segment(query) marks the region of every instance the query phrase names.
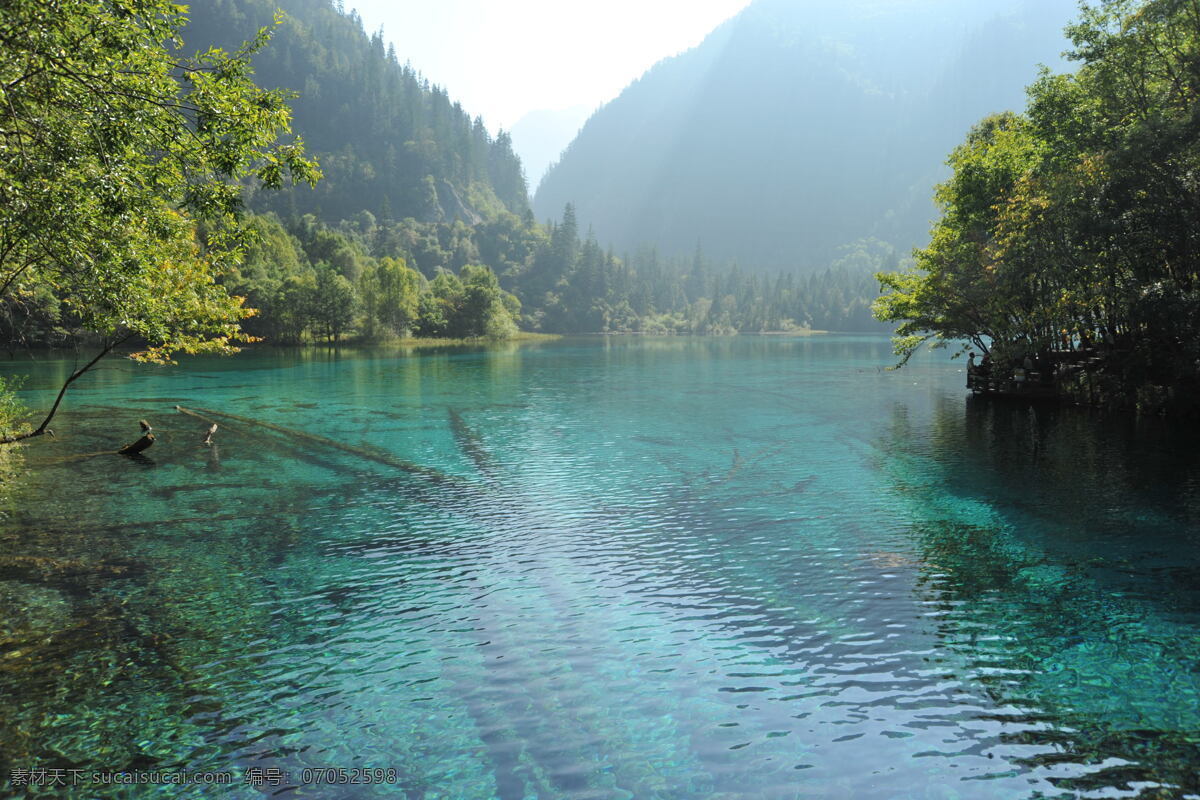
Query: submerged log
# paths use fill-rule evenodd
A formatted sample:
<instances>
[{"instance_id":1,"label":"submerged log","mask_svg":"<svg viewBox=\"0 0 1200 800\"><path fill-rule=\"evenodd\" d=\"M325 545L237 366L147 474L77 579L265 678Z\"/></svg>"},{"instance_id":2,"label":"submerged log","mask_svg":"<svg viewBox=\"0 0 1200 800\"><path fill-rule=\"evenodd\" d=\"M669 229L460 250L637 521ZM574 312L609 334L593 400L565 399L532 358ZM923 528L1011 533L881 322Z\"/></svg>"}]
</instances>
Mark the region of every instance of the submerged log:
<instances>
[{"instance_id":1,"label":"submerged log","mask_svg":"<svg viewBox=\"0 0 1200 800\"><path fill-rule=\"evenodd\" d=\"M209 418L190 409L185 408L179 405L175 405L175 410L186 415L200 420L210 426L215 426L216 422Z\"/></svg>"},{"instance_id":2,"label":"submerged log","mask_svg":"<svg viewBox=\"0 0 1200 800\"><path fill-rule=\"evenodd\" d=\"M207 425L202 442L202 444L209 446L214 445L213 437L218 429L218 424L213 420L203 415L179 405L175 405L176 410L184 414L200 420Z\"/></svg>"},{"instance_id":3,"label":"submerged log","mask_svg":"<svg viewBox=\"0 0 1200 800\"><path fill-rule=\"evenodd\" d=\"M148 464L153 464L152 460L141 454L157 441L149 422L140 419L139 424L143 433L140 438L123 446L117 450L108 450L71 455L43 462L45 466L54 466L82 461L102 456L110 456L116 454L128 456Z\"/></svg>"},{"instance_id":4,"label":"submerged log","mask_svg":"<svg viewBox=\"0 0 1200 800\"><path fill-rule=\"evenodd\" d=\"M126 445L117 451L118 454L130 456L137 455L149 448L155 442L155 437L153 433L148 431L140 438L134 442Z\"/></svg>"},{"instance_id":5,"label":"submerged log","mask_svg":"<svg viewBox=\"0 0 1200 800\"><path fill-rule=\"evenodd\" d=\"M176 410L186 415L203 420L211 425L215 424L213 416L229 422L265 429L301 441L344 452L362 459L382 464L407 473L417 475L434 483L446 485L470 486L469 480L398 458L387 452L365 445L353 445L304 431L277 425L268 422L210 409L193 410L177 405Z\"/></svg>"},{"instance_id":6,"label":"submerged log","mask_svg":"<svg viewBox=\"0 0 1200 800\"><path fill-rule=\"evenodd\" d=\"M136 441L125 445L116 452L119 454L129 456L135 456L141 453L150 447L154 443L156 438L153 433L153 429L149 422L144 419L140 419L139 425L143 435Z\"/></svg>"},{"instance_id":7,"label":"submerged log","mask_svg":"<svg viewBox=\"0 0 1200 800\"><path fill-rule=\"evenodd\" d=\"M468 425L459 412L453 408L448 408L449 423L455 442L474 464L479 472L486 478L495 479L495 466L490 455L482 444L482 440L478 433Z\"/></svg>"}]
</instances>

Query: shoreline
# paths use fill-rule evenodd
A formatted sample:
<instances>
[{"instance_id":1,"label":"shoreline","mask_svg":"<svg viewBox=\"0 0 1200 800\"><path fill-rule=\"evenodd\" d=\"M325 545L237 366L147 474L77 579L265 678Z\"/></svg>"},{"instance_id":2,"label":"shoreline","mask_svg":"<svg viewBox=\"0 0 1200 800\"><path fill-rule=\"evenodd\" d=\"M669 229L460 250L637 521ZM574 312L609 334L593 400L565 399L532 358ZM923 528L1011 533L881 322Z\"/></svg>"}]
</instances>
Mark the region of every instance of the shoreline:
<instances>
[{"instance_id":1,"label":"shoreline","mask_svg":"<svg viewBox=\"0 0 1200 800\"><path fill-rule=\"evenodd\" d=\"M725 333L686 333L647 331L621 331L593 332L574 334L563 334L560 336L642 336L731 338L737 336L792 336L805 337L815 335L826 335L834 332L825 330L809 329L796 329L794 330L764 331L752 331Z\"/></svg>"},{"instance_id":2,"label":"shoreline","mask_svg":"<svg viewBox=\"0 0 1200 800\"><path fill-rule=\"evenodd\" d=\"M273 349L290 350L314 348L329 349L366 347L377 348L428 349L509 344L526 344L558 341L569 338L620 337L703 338L726 339L740 336L759 337L789 337L803 338L838 334L875 335L868 331L837 331L812 329L723 333L689 333L633 331L588 332L559 334L522 331L507 339L489 339L485 337L450 338L417 337L377 339L371 340L358 337L350 337L337 342L310 341L288 344L264 341L241 344L239 352L253 352ZM81 344L79 346L51 347L34 347L0 354L0 363L34 362L47 357L67 357L73 354L85 355L91 345ZM138 349L135 346L110 353L110 358L123 358ZM177 356L187 358L184 353Z\"/></svg>"}]
</instances>

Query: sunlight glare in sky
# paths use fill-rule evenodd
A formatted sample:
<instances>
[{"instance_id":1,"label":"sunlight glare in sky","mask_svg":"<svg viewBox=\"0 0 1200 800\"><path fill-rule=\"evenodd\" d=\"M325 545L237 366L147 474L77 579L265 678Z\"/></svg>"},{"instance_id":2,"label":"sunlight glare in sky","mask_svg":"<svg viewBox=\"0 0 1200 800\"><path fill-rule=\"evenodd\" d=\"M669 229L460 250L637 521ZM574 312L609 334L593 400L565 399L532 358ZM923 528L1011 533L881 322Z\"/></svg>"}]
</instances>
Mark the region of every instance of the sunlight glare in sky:
<instances>
[{"instance_id":1,"label":"sunlight glare in sky","mask_svg":"<svg viewBox=\"0 0 1200 800\"><path fill-rule=\"evenodd\" d=\"M392 0L346 0L346 9L356 8L369 34L383 26L385 41L394 43L400 62L408 61L429 80L444 87L472 115L482 115L489 130L508 129L529 111L584 106L594 108L609 100L659 60L695 46L715 27L748 5L749 0L515 0L439 0L435 2L396 2Z\"/></svg>"}]
</instances>

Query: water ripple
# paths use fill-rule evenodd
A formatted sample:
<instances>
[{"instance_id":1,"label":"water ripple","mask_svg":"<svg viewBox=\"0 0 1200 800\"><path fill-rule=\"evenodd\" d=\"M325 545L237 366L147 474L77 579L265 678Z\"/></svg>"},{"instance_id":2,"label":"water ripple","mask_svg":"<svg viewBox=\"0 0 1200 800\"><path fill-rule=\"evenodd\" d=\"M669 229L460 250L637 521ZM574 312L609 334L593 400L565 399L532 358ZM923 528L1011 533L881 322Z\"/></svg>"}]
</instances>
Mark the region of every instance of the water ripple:
<instances>
[{"instance_id":1,"label":"water ripple","mask_svg":"<svg viewBox=\"0 0 1200 800\"><path fill-rule=\"evenodd\" d=\"M1195 545L1200 473L1185 450L1143 427L1128 438L1066 413L1050 418L963 402L959 374L931 361L913 363L929 394L854 370L887 357L884 342L830 337L795 348L785 341L570 344L492 358L487 351L394 360L385 356L258 364L261 395L295 398L298 405L253 414L342 442L360 442L432 471L408 472L282 433L231 426L220 452L221 487L192 490L214 472L180 439L163 439L158 468L134 476L95 465L58 485L74 502L2 533L11 553L48 556L72 567L0 559L0 605L13 610L0 625L0 690L11 709L0 723L0 767L39 763L287 771L290 797L330 796L298 782L305 767L393 767L400 785L358 785L337 796L482 798L1111 797L1200 796L1200 560ZM245 373L214 370L206 403L249 416ZM147 414L116 384L90 396L105 416ZM187 372L163 373L153 396L171 397ZM379 382L379 369L422 394L420 403ZM1157 466L1141 463L1134 442L1157 441ZM250 508L214 521L212 508ZM241 784L228 797L262 795ZM1022 442L1040 440L1036 461Z\"/></svg>"}]
</instances>

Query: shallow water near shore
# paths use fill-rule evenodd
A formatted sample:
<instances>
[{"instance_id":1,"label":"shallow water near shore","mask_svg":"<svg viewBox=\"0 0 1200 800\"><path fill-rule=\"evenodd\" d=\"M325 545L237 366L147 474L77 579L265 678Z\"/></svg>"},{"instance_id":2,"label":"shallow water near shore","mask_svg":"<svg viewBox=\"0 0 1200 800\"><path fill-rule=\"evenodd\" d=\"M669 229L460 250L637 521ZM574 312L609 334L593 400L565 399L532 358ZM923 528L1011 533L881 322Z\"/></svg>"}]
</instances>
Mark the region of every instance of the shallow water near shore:
<instances>
[{"instance_id":1,"label":"shallow water near shore","mask_svg":"<svg viewBox=\"0 0 1200 800\"><path fill-rule=\"evenodd\" d=\"M875 798L1200 797L1200 435L1180 423L967 398L962 362L927 353L894 373L886 337L836 336L584 339L433 350L262 350L157 369L114 360L73 387L50 438L24 446L25 475L5 483L0 534L0 777L0 794L94 797L672 798ZM225 771L235 778L229 786L15 787L11 770ZM28 373L27 401L45 405L71 363L55 359L1 364L2 371ZM137 419L150 419L160 439L139 461L103 453L137 437ZM332 788L318 768L383 769ZM202 445L204 421L175 411L178 404L219 423L215 446ZM269 770L274 783L252 785L253 770Z\"/></svg>"}]
</instances>

